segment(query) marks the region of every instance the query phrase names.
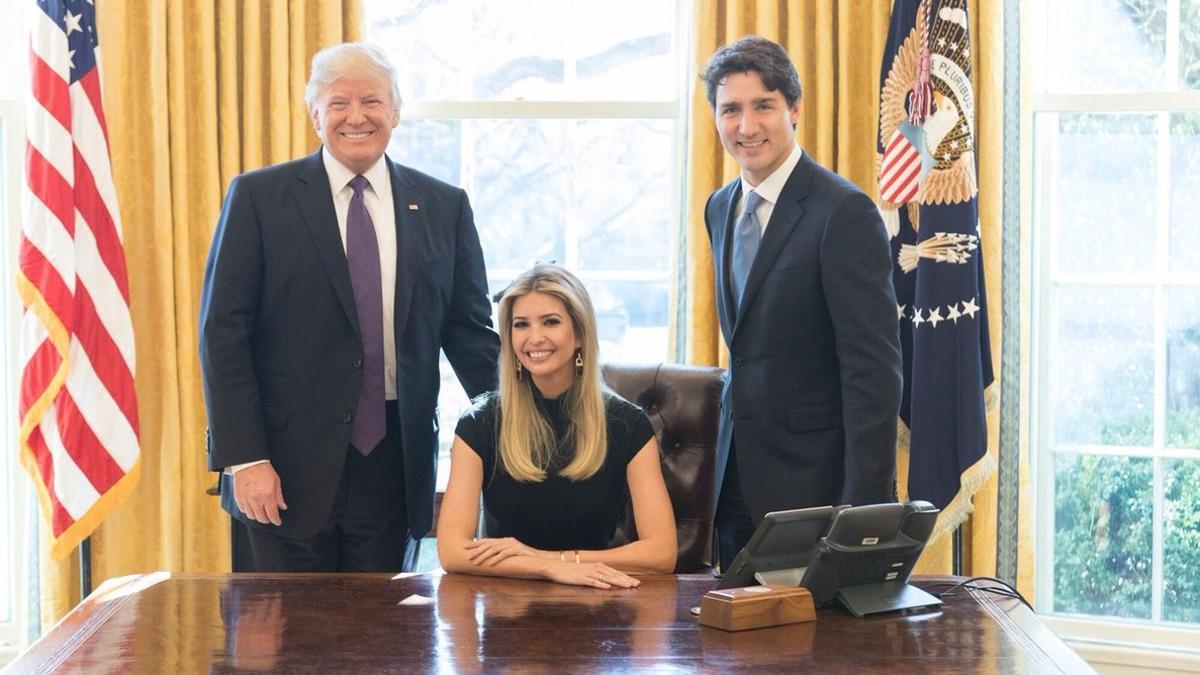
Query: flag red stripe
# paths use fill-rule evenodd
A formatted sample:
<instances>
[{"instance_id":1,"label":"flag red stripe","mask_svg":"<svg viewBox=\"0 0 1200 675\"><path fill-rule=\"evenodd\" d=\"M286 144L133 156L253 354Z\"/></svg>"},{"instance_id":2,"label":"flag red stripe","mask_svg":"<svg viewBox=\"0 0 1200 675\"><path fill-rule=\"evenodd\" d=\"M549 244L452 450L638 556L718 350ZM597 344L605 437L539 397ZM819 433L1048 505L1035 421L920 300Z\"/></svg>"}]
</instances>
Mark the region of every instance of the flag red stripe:
<instances>
[{"instance_id":1,"label":"flag red stripe","mask_svg":"<svg viewBox=\"0 0 1200 675\"><path fill-rule=\"evenodd\" d=\"M86 354L94 371L133 428L137 430L137 409L133 375L130 371L118 346L99 319L92 298L81 284L76 291L76 308L79 327L75 334Z\"/></svg>"},{"instance_id":2,"label":"flag red stripe","mask_svg":"<svg viewBox=\"0 0 1200 675\"><path fill-rule=\"evenodd\" d=\"M887 201L899 204L907 203L917 194L919 187L919 183L915 180L890 189L881 191L881 197Z\"/></svg>"},{"instance_id":3,"label":"flag red stripe","mask_svg":"<svg viewBox=\"0 0 1200 675\"><path fill-rule=\"evenodd\" d=\"M93 69L80 78L76 83L86 95L90 102L100 126L103 134L105 147L108 147L108 137L105 114L103 110L100 83L98 76L98 69Z\"/></svg>"},{"instance_id":4,"label":"flag red stripe","mask_svg":"<svg viewBox=\"0 0 1200 675\"><path fill-rule=\"evenodd\" d=\"M75 207L91 229L100 256L120 291L124 304L129 305L129 294L125 259L115 224L98 191L90 168L76 148L74 153L75 171Z\"/></svg>"},{"instance_id":5,"label":"flag red stripe","mask_svg":"<svg viewBox=\"0 0 1200 675\"><path fill-rule=\"evenodd\" d=\"M30 190L62 224L70 235L74 236L74 199L71 185L31 142L27 147L26 160L27 182Z\"/></svg>"},{"instance_id":6,"label":"flag red stripe","mask_svg":"<svg viewBox=\"0 0 1200 675\"><path fill-rule=\"evenodd\" d=\"M22 372L19 407L22 418L49 384L61 363L61 358L56 348L49 340L44 340L25 365Z\"/></svg>"},{"instance_id":7,"label":"flag red stripe","mask_svg":"<svg viewBox=\"0 0 1200 675\"><path fill-rule=\"evenodd\" d=\"M906 203L913 199L917 194L919 185L916 182L903 186L896 192L887 193L886 199L891 202L901 204Z\"/></svg>"},{"instance_id":8,"label":"flag red stripe","mask_svg":"<svg viewBox=\"0 0 1200 675\"><path fill-rule=\"evenodd\" d=\"M910 201L916 194L919 188L919 184L916 180L899 185L892 189L881 191L883 198L890 202L901 204Z\"/></svg>"},{"instance_id":9,"label":"flag red stripe","mask_svg":"<svg viewBox=\"0 0 1200 675\"><path fill-rule=\"evenodd\" d=\"M73 301L71 292L58 272L43 255L42 251L35 246L23 236L19 250L19 267L26 278L36 287L53 313L59 317L69 332L72 325L72 307Z\"/></svg>"},{"instance_id":10,"label":"flag red stripe","mask_svg":"<svg viewBox=\"0 0 1200 675\"><path fill-rule=\"evenodd\" d=\"M880 174L884 175L898 163L920 155L911 145L906 145L902 148L888 151L884 156L884 161L880 169Z\"/></svg>"},{"instance_id":11,"label":"flag red stripe","mask_svg":"<svg viewBox=\"0 0 1200 675\"><path fill-rule=\"evenodd\" d=\"M886 190L899 181L905 181L918 173L919 165L917 156L913 155L908 160L898 167L888 180L882 185L882 190Z\"/></svg>"},{"instance_id":12,"label":"flag red stripe","mask_svg":"<svg viewBox=\"0 0 1200 675\"><path fill-rule=\"evenodd\" d=\"M65 392L57 398L57 416L59 433L66 451L96 490L102 494L111 488L124 473L91 429L69 392Z\"/></svg>"},{"instance_id":13,"label":"flag red stripe","mask_svg":"<svg viewBox=\"0 0 1200 675\"><path fill-rule=\"evenodd\" d=\"M908 150L898 151L891 156L886 158L887 162L881 169L881 176L893 175L897 171L901 170L915 160L919 160L919 153L909 145Z\"/></svg>"},{"instance_id":14,"label":"flag red stripe","mask_svg":"<svg viewBox=\"0 0 1200 675\"><path fill-rule=\"evenodd\" d=\"M917 171L913 170L907 175L897 177L882 188L881 192L888 193L894 193L903 192L917 185Z\"/></svg>"},{"instance_id":15,"label":"flag red stripe","mask_svg":"<svg viewBox=\"0 0 1200 675\"><path fill-rule=\"evenodd\" d=\"M895 150L899 146L908 140L902 135L897 133L894 134L885 150L885 155Z\"/></svg>"},{"instance_id":16,"label":"flag red stripe","mask_svg":"<svg viewBox=\"0 0 1200 675\"><path fill-rule=\"evenodd\" d=\"M43 60L36 54L31 45L30 52L30 61L32 69L31 80L33 99L62 125L64 129L71 129L71 104L68 84Z\"/></svg>"},{"instance_id":17,"label":"flag red stripe","mask_svg":"<svg viewBox=\"0 0 1200 675\"><path fill-rule=\"evenodd\" d=\"M29 445L33 452L37 463L41 481L45 487L50 499L52 513L50 514L52 533L56 538L73 524L74 520L63 506L54 488L54 472L53 459L40 430L35 428L28 439Z\"/></svg>"}]
</instances>

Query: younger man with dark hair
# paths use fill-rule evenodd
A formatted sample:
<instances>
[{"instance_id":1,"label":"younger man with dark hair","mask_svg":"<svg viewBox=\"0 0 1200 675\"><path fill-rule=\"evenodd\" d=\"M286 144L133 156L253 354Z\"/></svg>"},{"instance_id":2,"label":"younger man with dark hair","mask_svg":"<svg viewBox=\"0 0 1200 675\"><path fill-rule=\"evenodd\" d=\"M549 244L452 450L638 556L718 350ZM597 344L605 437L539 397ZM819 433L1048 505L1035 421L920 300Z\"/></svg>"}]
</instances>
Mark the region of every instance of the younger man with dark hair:
<instances>
[{"instance_id":1,"label":"younger man with dark hair","mask_svg":"<svg viewBox=\"0 0 1200 675\"><path fill-rule=\"evenodd\" d=\"M702 75L723 146L741 167L741 176L711 195L704 210L716 273L718 314L731 359L719 426L716 524L721 568L725 570L768 511L832 504L865 504L895 500L896 427L901 395L901 356L888 236L874 204L858 188L808 158L793 139L800 112L801 87L796 70L781 45L754 35L717 50Z\"/></svg>"}]
</instances>

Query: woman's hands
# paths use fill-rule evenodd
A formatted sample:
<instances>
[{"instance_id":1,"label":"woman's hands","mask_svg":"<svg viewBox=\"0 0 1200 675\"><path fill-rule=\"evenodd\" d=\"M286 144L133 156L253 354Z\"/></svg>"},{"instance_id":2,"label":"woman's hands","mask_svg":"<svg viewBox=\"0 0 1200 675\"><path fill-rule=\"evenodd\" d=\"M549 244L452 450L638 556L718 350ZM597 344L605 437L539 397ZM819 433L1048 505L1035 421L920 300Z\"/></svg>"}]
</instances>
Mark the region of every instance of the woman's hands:
<instances>
[{"instance_id":1,"label":"woman's hands","mask_svg":"<svg viewBox=\"0 0 1200 675\"><path fill-rule=\"evenodd\" d=\"M484 538L471 541L465 545L468 560L474 565L492 567L509 558L524 556L546 560L544 576L554 582L572 585L589 586L603 589L622 588L634 588L640 585L639 580L601 562L574 562L575 552L567 552L567 560L562 560L561 552L544 551L530 547L511 537L499 538Z\"/></svg>"},{"instance_id":2,"label":"woman's hands","mask_svg":"<svg viewBox=\"0 0 1200 675\"><path fill-rule=\"evenodd\" d=\"M516 539L511 537L503 538L485 538L473 540L465 545L468 560L473 564L479 566L494 566L506 559L515 556L526 556L548 558L550 554L528 546Z\"/></svg>"},{"instance_id":3,"label":"woman's hands","mask_svg":"<svg viewBox=\"0 0 1200 675\"><path fill-rule=\"evenodd\" d=\"M584 562L576 563L572 561L561 562L553 561L547 565L546 577L550 580L558 583L594 587L603 589L622 588L635 588L641 584L639 580L600 562Z\"/></svg>"}]
</instances>

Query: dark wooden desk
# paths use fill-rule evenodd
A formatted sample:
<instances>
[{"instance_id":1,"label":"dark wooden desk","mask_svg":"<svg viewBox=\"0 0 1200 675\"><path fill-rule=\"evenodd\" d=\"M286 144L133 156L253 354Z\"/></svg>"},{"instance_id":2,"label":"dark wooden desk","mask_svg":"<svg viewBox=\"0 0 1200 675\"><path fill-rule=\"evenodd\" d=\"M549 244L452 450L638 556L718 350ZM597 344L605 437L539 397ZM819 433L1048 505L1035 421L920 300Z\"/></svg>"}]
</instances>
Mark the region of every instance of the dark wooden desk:
<instances>
[{"instance_id":1,"label":"dark wooden desk","mask_svg":"<svg viewBox=\"0 0 1200 675\"><path fill-rule=\"evenodd\" d=\"M1091 672L1087 665L1016 600L975 593L946 599L944 609L857 619L839 608L819 611L817 622L730 633L699 625L689 610L714 583L706 576L646 577L640 589L609 592L537 582L452 575L419 575L395 580L385 575L169 575L164 573L110 579L11 666L16 671L157 672L309 671L328 672L623 671L645 669L722 672L740 670L902 673Z\"/></svg>"}]
</instances>

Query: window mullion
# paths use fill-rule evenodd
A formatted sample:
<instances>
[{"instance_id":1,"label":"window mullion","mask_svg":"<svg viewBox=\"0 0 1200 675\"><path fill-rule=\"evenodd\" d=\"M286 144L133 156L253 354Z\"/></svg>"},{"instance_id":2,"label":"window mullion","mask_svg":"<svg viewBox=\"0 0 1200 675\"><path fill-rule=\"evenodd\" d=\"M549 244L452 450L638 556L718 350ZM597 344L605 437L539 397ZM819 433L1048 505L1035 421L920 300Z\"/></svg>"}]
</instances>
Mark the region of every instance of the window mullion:
<instances>
[{"instance_id":1,"label":"window mullion","mask_svg":"<svg viewBox=\"0 0 1200 675\"><path fill-rule=\"evenodd\" d=\"M1034 144L1036 194L1033 238L1035 245L1033 256L1035 274L1034 343L1046 347L1034 350L1031 367L1037 379L1032 399L1037 411L1033 437L1036 441L1038 464L1038 503L1048 505L1043 517L1038 519L1037 594L1039 610L1054 611L1055 585L1055 473L1057 448L1055 441L1054 407L1056 403L1056 382L1057 316L1056 299L1058 282L1054 274L1055 238L1051 225L1056 211L1056 173L1053 169L1058 160L1058 114L1036 115L1034 127L1038 143Z\"/></svg>"},{"instance_id":2,"label":"window mullion","mask_svg":"<svg viewBox=\"0 0 1200 675\"><path fill-rule=\"evenodd\" d=\"M469 194L478 194L476 182L475 166L476 138L478 130L477 123L473 120L460 120L460 171L462 187Z\"/></svg>"},{"instance_id":3,"label":"window mullion","mask_svg":"<svg viewBox=\"0 0 1200 675\"><path fill-rule=\"evenodd\" d=\"M1200 91L1193 90L1173 91L1150 90L1146 91L1096 93L1045 93L1033 95L1032 107L1039 113L1048 112L1111 112L1144 113L1149 110L1160 111L1190 112L1200 108Z\"/></svg>"},{"instance_id":4,"label":"window mullion","mask_svg":"<svg viewBox=\"0 0 1200 675\"><path fill-rule=\"evenodd\" d=\"M1162 617L1164 526L1164 484L1162 450L1166 446L1167 384L1167 335L1169 288L1169 227L1171 174L1170 151L1170 114L1163 112L1158 115L1156 147L1157 151L1155 233L1154 340L1154 353L1153 468L1151 603L1151 619L1158 622Z\"/></svg>"},{"instance_id":5,"label":"window mullion","mask_svg":"<svg viewBox=\"0 0 1200 675\"><path fill-rule=\"evenodd\" d=\"M416 100L404 103L403 112L406 119L467 119L474 118L507 119L675 119L679 116L679 100L653 101L553 101L549 100L531 101L485 101L464 99L456 101L444 100Z\"/></svg>"}]
</instances>

